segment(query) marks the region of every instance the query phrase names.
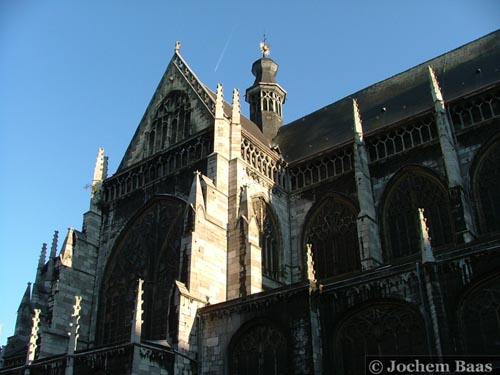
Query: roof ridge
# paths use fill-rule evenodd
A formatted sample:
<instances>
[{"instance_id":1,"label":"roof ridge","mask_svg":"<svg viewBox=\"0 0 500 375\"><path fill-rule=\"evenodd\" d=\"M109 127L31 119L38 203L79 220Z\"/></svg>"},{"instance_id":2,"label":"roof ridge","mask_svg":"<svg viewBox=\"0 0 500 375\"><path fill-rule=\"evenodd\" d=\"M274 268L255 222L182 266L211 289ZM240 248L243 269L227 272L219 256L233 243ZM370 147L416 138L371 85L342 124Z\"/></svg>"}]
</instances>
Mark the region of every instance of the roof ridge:
<instances>
[{"instance_id":1,"label":"roof ridge","mask_svg":"<svg viewBox=\"0 0 500 375\"><path fill-rule=\"evenodd\" d=\"M210 112L215 116L215 102L207 90L207 86L198 78L194 71L179 53L175 51L173 56L172 61L174 65L186 80L193 89Z\"/></svg>"}]
</instances>

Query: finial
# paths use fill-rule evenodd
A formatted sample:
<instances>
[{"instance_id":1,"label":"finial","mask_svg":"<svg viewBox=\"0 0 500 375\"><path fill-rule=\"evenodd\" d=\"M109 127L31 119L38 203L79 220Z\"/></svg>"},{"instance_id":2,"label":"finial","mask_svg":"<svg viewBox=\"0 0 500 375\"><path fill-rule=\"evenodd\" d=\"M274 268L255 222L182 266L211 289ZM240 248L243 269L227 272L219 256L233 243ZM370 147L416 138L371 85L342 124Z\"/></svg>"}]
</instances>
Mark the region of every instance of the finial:
<instances>
[{"instance_id":1,"label":"finial","mask_svg":"<svg viewBox=\"0 0 500 375\"><path fill-rule=\"evenodd\" d=\"M181 43L180 41L176 41L175 46L175 51L176 53L180 53Z\"/></svg>"},{"instance_id":2,"label":"finial","mask_svg":"<svg viewBox=\"0 0 500 375\"><path fill-rule=\"evenodd\" d=\"M261 41L260 44L260 49L262 53L264 59L266 57L270 54L270 46L271 45L267 44L267 36L264 34L262 43Z\"/></svg>"}]
</instances>

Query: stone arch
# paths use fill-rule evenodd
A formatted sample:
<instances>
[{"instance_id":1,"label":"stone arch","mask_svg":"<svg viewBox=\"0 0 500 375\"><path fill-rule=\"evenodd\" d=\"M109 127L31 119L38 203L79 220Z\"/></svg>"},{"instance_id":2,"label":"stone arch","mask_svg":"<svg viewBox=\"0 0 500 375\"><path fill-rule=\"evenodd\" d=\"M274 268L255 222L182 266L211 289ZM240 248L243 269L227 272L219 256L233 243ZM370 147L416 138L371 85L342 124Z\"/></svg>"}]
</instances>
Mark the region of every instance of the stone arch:
<instances>
[{"instance_id":1,"label":"stone arch","mask_svg":"<svg viewBox=\"0 0 500 375\"><path fill-rule=\"evenodd\" d=\"M437 247L454 243L454 224L452 218L448 191L446 186L436 174L427 168L419 166L408 166L399 171L396 175L392 177L385 190L382 201L381 220L385 254L385 258L393 260L420 253L420 225L418 215L418 208L424 208L432 246Z\"/></svg>"},{"instance_id":2,"label":"stone arch","mask_svg":"<svg viewBox=\"0 0 500 375\"><path fill-rule=\"evenodd\" d=\"M346 312L335 327L333 337L333 356L335 373L346 375L355 374L365 373L365 355L422 355L427 353L424 319L416 307L409 303L395 299L383 299L381 300L369 301Z\"/></svg>"},{"instance_id":3,"label":"stone arch","mask_svg":"<svg viewBox=\"0 0 500 375\"><path fill-rule=\"evenodd\" d=\"M482 233L490 233L500 231L500 222L497 217L500 217L500 183L500 136L498 136L488 143L477 153L472 168L472 184L474 200L477 202L477 213L480 229Z\"/></svg>"},{"instance_id":4,"label":"stone arch","mask_svg":"<svg viewBox=\"0 0 500 375\"><path fill-rule=\"evenodd\" d=\"M272 205L261 195L252 196L252 206L259 230L259 242L262 252L262 275L275 280L281 280L283 277L283 251L281 231L278 217Z\"/></svg>"},{"instance_id":5,"label":"stone arch","mask_svg":"<svg viewBox=\"0 0 500 375\"><path fill-rule=\"evenodd\" d=\"M500 349L500 269L495 272L483 278L467 289L460 299L457 311L460 331L463 345L464 353L472 355L497 355Z\"/></svg>"},{"instance_id":6,"label":"stone arch","mask_svg":"<svg viewBox=\"0 0 500 375\"><path fill-rule=\"evenodd\" d=\"M243 325L233 336L229 344L229 374L234 375L284 375L289 374L289 341L283 329L273 322L267 319L255 319Z\"/></svg>"},{"instance_id":7,"label":"stone arch","mask_svg":"<svg viewBox=\"0 0 500 375\"><path fill-rule=\"evenodd\" d=\"M359 209L356 204L346 197L338 193L334 193L325 197L314 205L310 210L306 217L302 244L302 248L306 250L306 244L312 244L312 248L315 272L317 278L324 278L346 273L356 271L361 269L357 231L357 216Z\"/></svg>"},{"instance_id":8,"label":"stone arch","mask_svg":"<svg viewBox=\"0 0 500 375\"><path fill-rule=\"evenodd\" d=\"M180 240L182 236L185 202L177 197L165 195L155 197L133 217L129 221L116 241L105 268L100 289L99 318L97 337L99 343L104 344L129 340L138 277L144 281L143 325L142 337L148 339L166 339L170 299L174 280L178 279L180 255Z\"/></svg>"}]
</instances>

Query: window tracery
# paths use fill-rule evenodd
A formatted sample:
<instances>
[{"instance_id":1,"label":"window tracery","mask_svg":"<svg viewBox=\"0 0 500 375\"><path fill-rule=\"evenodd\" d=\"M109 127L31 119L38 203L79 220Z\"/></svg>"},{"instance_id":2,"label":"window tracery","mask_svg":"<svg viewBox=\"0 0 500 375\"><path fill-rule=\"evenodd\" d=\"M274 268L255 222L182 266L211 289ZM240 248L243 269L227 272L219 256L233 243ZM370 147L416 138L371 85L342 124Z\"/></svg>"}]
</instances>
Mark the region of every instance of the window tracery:
<instances>
[{"instance_id":1,"label":"window tracery","mask_svg":"<svg viewBox=\"0 0 500 375\"><path fill-rule=\"evenodd\" d=\"M149 142L146 154L151 155L158 151L165 149L174 144L179 142L188 137L191 133L191 107L189 97L184 93L180 91L171 91L166 97L160 105L156 113L155 119L153 122L152 129L149 133Z\"/></svg>"},{"instance_id":2,"label":"window tracery","mask_svg":"<svg viewBox=\"0 0 500 375\"><path fill-rule=\"evenodd\" d=\"M247 328L241 333L237 333L236 340L232 344L232 349L230 355L230 373L233 375L282 375L288 374L287 363L287 342L283 333L275 327L267 324L258 324Z\"/></svg>"},{"instance_id":3,"label":"window tracery","mask_svg":"<svg viewBox=\"0 0 500 375\"><path fill-rule=\"evenodd\" d=\"M499 350L498 338L500 337L500 278L497 278L484 284L465 297L461 305L460 316L461 314L461 326L464 340L465 350L466 354L479 354L483 355L490 354L497 354Z\"/></svg>"},{"instance_id":4,"label":"window tracery","mask_svg":"<svg viewBox=\"0 0 500 375\"><path fill-rule=\"evenodd\" d=\"M454 127L456 131L475 125L490 119L500 116L500 92L497 88L481 95L476 96L466 101L462 101L451 106L451 116Z\"/></svg>"},{"instance_id":5,"label":"window tracery","mask_svg":"<svg viewBox=\"0 0 500 375\"><path fill-rule=\"evenodd\" d=\"M184 205L181 201L171 198L160 199L149 207L133 221L117 244L113 252L106 268L101 294L101 302L99 340L103 344L129 340L135 297L136 284L139 277L144 279L143 330L142 336L149 339L166 339L167 325L169 314L169 300L174 281L178 275L180 239L182 234L182 217Z\"/></svg>"},{"instance_id":6,"label":"window tracery","mask_svg":"<svg viewBox=\"0 0 500 375\"><path fill-rule=\"evenodd\" d=\"M474 177L475 191L480 208L481 220L482 228L484 232L495 232L500 230L500 222L498 219L500 216L500 187L500 141L497 141L489 147L481 158L476 172Z\"/></svg>"},{"instance_id":7,"label":"window tracery","mask_svg":"<svg viewBox=\"0 0 500 375\"><path fill-rule=\"evenodd\" d=\"M281 277L281 252L279 231L276 218L269 206L261 196L253 199L252 204L260 234L259 238L259 242L262 252L262 274L275 280L279 280Z\"/></svg>"},{"instance_id":8,"label":"window tracery","mask_svg":"<svg viewBox=\"0 0 500 375\"><path fill-rule=\"evenodd\" d=\"M365 355L392 355L396 353L400 355L417 355L426 353L425 340L425 326L422 318L415 310L398 303L379 303L365 308L349 317L340 325L335 334L335 363L336 373L347 375L365 373Z\"/></svg>"},{"instance_id":9,"label":"window tracery","mask_svg":"<svg viewBox=\"0 0 500 375\"><path fill-rule=\"evenodd\" d=\"M454 242L450 206L447 192L439 180L427 173L416 169L412 169L404 172L398 177L390 188L384 207L384 221L386 248L390 256L394 259L418 253L420 249L420 226L418 214L418 208L425 208L426 223L428 227L432 246L436 247Z\"/></svg>"},{"instance_id":10,"label":"window tracery","mask_svg":"<svg viewBox=\"0 0 500 375\"><path fill-rule=\"evenodd\" d=\"M326 198L315 211L307 226L305 234L305 242L312 244L312 248L316 274L318 278L323 278L337 275L353 271L360 269L359 248L357 236L357 210L355 206L345 198L335 195Z\"/></svg>"}]
</instances>

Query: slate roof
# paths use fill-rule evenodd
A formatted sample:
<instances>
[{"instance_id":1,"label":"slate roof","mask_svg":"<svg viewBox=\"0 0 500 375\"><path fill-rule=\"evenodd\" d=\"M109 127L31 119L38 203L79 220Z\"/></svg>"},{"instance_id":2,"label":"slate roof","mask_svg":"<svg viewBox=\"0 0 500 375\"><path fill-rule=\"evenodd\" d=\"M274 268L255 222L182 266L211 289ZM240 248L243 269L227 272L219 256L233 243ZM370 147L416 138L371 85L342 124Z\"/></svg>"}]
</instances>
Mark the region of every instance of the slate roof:
<instances>
[{"instance_id":1,"label":"slate roof","mask_svg":"<svg viewBox=\"0 0 500 375\"><path fill-rule=\"evenodd\" d=\"M285 160L289 163L297 162L349 142L353 140L353 120L352 97L358 100L365 135L375 132L386 126L390 125L432 109L433 105L427 67L432 66L436 72L445 101L449 101L494 84L500 81L500 29L472 42L401 73L366 88L280 128L279 132L274 141L279 147Z\"/></svg>"},{"instance_id":2,"label":"slate roof","mask_svg":"<svg viewBox=\"0 0 500 375\"><path fill-rule=\"evenodd\" d=\"M246 131L257 140L261 142L265 146L270 147L269 142L262 132L259 128L257 124L256 124L246 117L240 111L240 120L242 128ZM223 110L225 115L230 118L232 114L232 105L224 100ZM205 86L206 89L215 103L216 99L216 95L209 87Z\"/></svg>"}]
</instances>

